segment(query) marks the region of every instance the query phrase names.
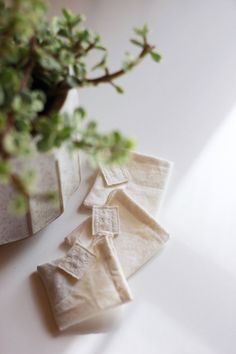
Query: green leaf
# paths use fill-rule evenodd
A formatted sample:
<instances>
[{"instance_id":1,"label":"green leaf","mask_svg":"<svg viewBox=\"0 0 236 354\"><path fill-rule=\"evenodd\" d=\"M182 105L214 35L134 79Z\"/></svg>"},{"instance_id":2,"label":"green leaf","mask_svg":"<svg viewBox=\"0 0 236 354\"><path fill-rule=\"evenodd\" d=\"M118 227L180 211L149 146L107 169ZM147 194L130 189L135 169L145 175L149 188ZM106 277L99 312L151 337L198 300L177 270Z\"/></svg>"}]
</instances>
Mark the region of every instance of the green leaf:
<instances>
[{"instance_id":1,"label":"green leaf","mask_svg":"<svg viewBox=\"0 0 236 354\"><path fill-rule=\"evenodd\" d=\"M44 107L44 103L40 100L34 100L31 105L31 107L32 111L36 112L40 112L42 111Z\"/></svg>"},{"instance_id":2,"label":"green leaf","mask_svg":"<svg viewBox=\"0 0 236 354\"><path fill-rule=\"evenodd\" d=\"M98 50L105 51L106 52L107 51L106 47L105 47L101 45L95 45L95 48Z\"/></svg>"},{"instance_id":3,"label":"green leaf","mask_svg":"<svg viewBox=\"0 0 236 354\"><path fill-rule=\"evenodd\" d=\"M97 127L97 122L93 121L90 121L87 126L87 130L91 132L90 133L95 131Z\"/></svg>"},{"instance_id":4,"label":"green leaf","mask_svg":"<svg viewBox=\"0 0 236 354\"><path fill-rule=\"evenodd\" d=\"M73 15L71 11L65 8L64 9L63 7L62 12L66 20L69 22L73 19Z\"/></svg>"},{"instance_id":5,"label":"green leaf","mask_svg":"<svg viewBox=\"0 0 236 354\"><path fill-rule=\"evenodd\" d=\"M37 143L37 147L39 151L44 152L50 151L51 150L55 147L55 143L57 135L57 132L55 131L53 131L49 134L51 135L46 135L41 138Z\"/></svg>"},{"instance_id":6,"label":"green leaf","mask_svg":"<svg viewBox=\"0 0 236 354\"><path fill-rule=\"evenodd\" d=\"M52 30L53 33L56 34L58 33L61 28L61 22L59 18L57 17L53 17L52 20L51 24Z\"/></svg>"},{"instance_id":7,"label":"green leaf","mask_svg":"<svg viewBox=\"0 0 236 354\"><path fill-rule=\"evenodd\" d=\"M84 21L84 16L80 15L73 15L73 13L68 9L64 8L62 11L63 15L70 27L74 27L78 25L80 23Z\"/></svg>"},{"instance_id":8,"label":"green leaf","mask_svg":"<svg viewBox=\"0 0 236 354\"><path fill-rule=\"evenodd\" d=\"M16 112L21 110L23 103L22 97L20 95L16 95L13 100L12 105L13 110L16 111Z\"/></svg>"},{"instance_id":9,"label":"green leaf","mask_svg":"<svg viewBox=\"0 0 236 354\"><path fill-rule=\"evenodd\" d=\"M136 60L136 59L133 55L128 52L127 51L125 59L122 64L122 67L125 72L129 71L130 70L134 67Z\"/></svg>"},{"instance_id":10,"label":"green leaf","mask_svg":"<svg viewBox=\"0 0 236 354\"><path fill-rule=\"evenodd\" d=\"M22 119L21 117L19 120L18 118L15 122L15 127L17 131L25 132L29 132L31 127L30 126L30 122L27 121Z\"/></svg>"},{"instance_id":11,"label":"green leaf","mask_svg":"<svg viewBox=\"0 0 236 354\"><path fill-rule=\"evenodd\" d=\"M60 147L64 141L65 142L67 139L68 141L71 137L72 132L72 128L67 126L68 127L64 127L61 131L59 131L55 139L55 145L56 147Z\"/></svg>"},{"instance_id":12,"label":"green leaf","mask_svg":"<svg viewBox=\"0 0 236 354\"><path fill-rule=\"evenodd\" d=\"M62 49L59 54L59 60L62 65L67 66L74 64L75 60L73 53L70 52L70 51L63 49Z\"/></svg>"},{"instance_id":13,"label":"green leaf","mask_svg":"<svg viewBox=\"0 0 236 354\"><path fill-rule=\"evenodd\" d=\"M31 150L30 142L31 142L29 134L21 132L17 132L16 130L13 130L7 134L4 138L3 143L4 149L10 154L14 156L20 156L29 155Z\"/></svg>"},{"instance_id":14,"label":"green leaf","mask_svg":"<svg viewBox=\"0 0 236 354\"><path fill-rule=\"evenodd\" d=\"M48 70L52 70L59 71L61 70L61 66L59 62L54 58L52 56L48 55L45 53L40 59L39 61L43 68L47 69Z\"/></svg>"},{"instance_id":15,"label":"green leaf","mask_svg":"<svg viewBox=\"0 0 236 354\"><path fill-rule=\"evenodd\" d=\"M119 94L123 94L124 93L124 89L120 86L116 85L113 85L116 90Z\"/></svg>"},{"instance_id":16,"label":"green leaf","mask_svg":"<svg viewBox=\"0 0 236 354\"><path fill-rule=\"evenodd\" d=\"M78 25L84 21L84 16L78 15L76 15L76 17L75 15L71 21L71 25L74 27Z\"/></svg>"},{"instance_id":17,"label":"green leaf","mask_svg":"<svg viewBox=\"0 0 236 354\"><path fill-rule=\"evenodd\" d=\"M147 24L144 24L144 26L140 28L135 28L134 31L136 34L144 39L146 39L147 36L149 31Z\"/></svg>"},{"instance_id":18,"label":"green leaf","mask_svg":"<svg viewBox=\"0 0 236 354\"><path fill-rule=\"evenodd\" d=\"M139 47L143 47L143 43L142 43L135 39L131 39L130 42Z\"/></svg>"},{"instance_id":19,"label":"green leaf","mask_svg":"<svg viewBox=\"0 0 236 354\"><path fill-rule=\"evenodd\" d=\"M46 98L45 99L45 94L41 91L33 91L30 96L30 109L34 112L40 112L44 109Z\"/></svg>"},{"instance_id":20,"label":"green leaf","mask_svg":"<svg viewBox=\"0 0 236 354\"><path fill-rule=\"evenodd\" d=\"M151 58L156 62L160 62L162 58L160 54L156 52L152 52L154 51L150 52Z\"/></svg>"},{"instance_id":21,"label":"green leaf","mask_svg":"<svg viewBox=\"0 0 236 354\"><path fill-rule=\"evenodd\" d=\"M68 28L60 28L58 31L58 35L63 37L68 38L69 34L69 32Z\"/></svg>"},{"instance_id":22,"label":"green leaf","mask_svg":"<svg viewBox=\"0 0 236 354\"><path fill-rule=\"evenodd\" d=\"M106 54L102 57L101 61L94 66L93 65L92 70L95 70L101 68L99 69L104 68L107 66L107 54Z\"/></svg>"},{"instance_id":23,"label":"green leaf","mask_svg":"<svg viewBox=\"0 0 236 354\"><path fill-rule=\"evenodd\" d=\"M86 115L86 110L81 106L79 107L76 109L75 108L74 115L75 119L79 121L79 122L85 119Z\"/></svg>"},{"instance_id":24,"label":"green leaf","mask_svg":"<svg viewBox=\"0 0 236 354\"><path fill-rule=\"evenodd\" d=\"M20 87L20 83L19 72L7 66L0 70L0 79L1 85L5 90L13 92L18 91Z\"/></svg>"},{"instance_id":25,"label":"green leaf","mask_svg":"<svg viewBox=\"0 0 236 354\"><path fill-rule=\"evenodd\" d=\"M66 83L70 86L68 87L74 88L78 86L78 79L74 76L68 76L66 79Z\"/></svg>"},{"instance_id":26,"label":"green leaf","mask_svg":"<svg viewBox=\"0 0 236 354\"><path fill-rule=\"evenodd\" d=\"M128 150L132 150L135 148L135 144L136 145L134 140L132 139L127 139L124 145L124 148Z\"/></svg>"},{"instance_id":27,"label":"green leaf","mask_svg":"<svg viewBox=\"0 0 236 354\"><path fill-rule=\"evenodd\" d=\"M85 149L86 145L87 145L85 141L83 140L79 140L81 141L74 141L74 143L73 143L75 148L81 149Z\"/></svg>"},{"instance_id":28,"label":"green leaf","mask_svg":"<svg viewBox=\"0 0 236 354\"><path fill-rule=\"evenodd\" d=\"M76 34L77 39L82 42L89 42L90 38L90 34L89 30L86 29L82 31L78 31Z\"/></svg>"}]
</instances>

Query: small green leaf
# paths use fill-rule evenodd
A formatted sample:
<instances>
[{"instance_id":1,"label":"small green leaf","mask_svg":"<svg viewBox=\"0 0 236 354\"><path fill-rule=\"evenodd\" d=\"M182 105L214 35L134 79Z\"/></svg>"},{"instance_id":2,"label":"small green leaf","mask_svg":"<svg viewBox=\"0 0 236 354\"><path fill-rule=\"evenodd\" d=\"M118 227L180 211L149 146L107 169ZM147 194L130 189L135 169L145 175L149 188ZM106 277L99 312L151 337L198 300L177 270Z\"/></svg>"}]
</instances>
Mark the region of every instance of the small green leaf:
<instances>
[{"instance_id":1,"label":"small green leaf","mask_svg":"<svg viewBox=\"0 0 236 354\"><path fill-rule=\"evenodd\" d=\"M107 51L106 47L105 47L101 45L97 45L94 47L98 50L105 51L106 52Z\"/></svg>"},{"instance_id":2,"label":"small green leaf","mask_svg":"<svg viewBox=\"0 0 236 354\"><path fill-rule=\"evenodd\" d=\"M105 68L107 64L107 54L105 54L102 58L100 62L94 66L93 65L92 70L95 70L99 68Z\"/></svg>"},{"instance_id":3,"label":"small green leaf","mask_svg":"<svg viewBox=\"0 0 236 354\"><path fill-rule=\"evenodd\" d=\"M77 116L75 117L80 119L78 120L83 120L86 116L86 109L85 111L84 107L80 106L76 109L75 108L74 115Z\"/></svg>"},{"instance_id":4,"label":"small green leaf","mask_svg":"<svg viewBox=\"0 0 236 354\"><path fill-rule=\"evenodd\" d=\"M90 121L87 126L87 130L91 131L89 132L94 132L96 130L97 126L97 122L93 121Z\"/></svg>"},{"instance_id":5,"label":"small green leaf","mask_svg":"<svg viewBox=\"0 0 236 354\"><path fill-rule=\"evenodd\" d=\"M51 56L50 55L46 55L46 52L40 59L40 63L42 66L44 68L48 70L54 70L59 71L61 70L61 66L59 62Z\"/></svg>"},{"instance_id":6,"label":"small green leaf","mask_svg":"<svg viewBox=\"0 0 236 354\"><path fill-rule=\"evenodd\" d=\"M149 31L147 24L144 24L144 26L140 28L135 28L134 31L136 34L144 39L146 39L147 36Z\"/></svg>"},{"instance_id":7,"label":"small green leaf","mask_svg":"<svg viewBox=\"0 0 236 354\"><path fill-rule=\"evenodd\" d=\"M152 59L156 62L160 62L162 58L160 54L156 52L153 52L153 50L150 54Z\"/></svg>"},{"instance_id":8,"label":"small green leaf","mask_svg":"<svg viewBox=\"0 0 236 354\"><path fill-rule=\"evenodd\" d=\"M54 17L52 18L52 22L51 24L52 30L54 34L57 34L61 28L61 22L59 18L58 17Z\"/></svg>"},{"instance_id":9,"label":"small green leaf","mask_svg":"<svg viewBox=\"0 0 236 354\"><path fill-rule=\"evenodd\" d=\"M87 145L85 141L83 140L79 140L81 141L74 141L73 145L74 145L75 148L81 149L85 149L86 145Z\"/></svg>"},{"instance_id":10,"label":"small green leaf","mask_svg":"<svg viewBox=\"0 0 236 354\"><path fill-rule=\"evenodd\" d=\"M29 122L25 120L22 119L24 118L19 118L21 119L17 119L15 122L15 127L17 131L25 132L29 132L30 130L30 122Z\"/></svg>"},{"instance_id":11,"label":"small green leaf","mask_svg":"<svg viewBox=\"0 0 236 354\"><path fill-rule=\"evenodd\" d=\"M113 85L118 93L121 94L125 93L124 92L124 90L121 86L115 85Z\"/></svg>"},{"instance_id":12,"label":"small green leaf","mask_svg":"<svg viewBox=\"0 0 236 354\"><path fill-rule=\"evenodd\" d=\"M136 145L134 140L132 139L127 139L124 145L124 148L128 150L130 150L134 149L135 145Z\"/></svg>"},{"instance_id":13,"label":"small green leaf","mask_svg":"<svg viewBox=\"0 0 236 354\"><path fill-rule=\"evenodd\" d=\"M24 156L29 155L31 150L30 147L30 137L28 133L24 132L18 132L15 130L13 130L10 132L4 137L3 142L4 149L10 154L14 156Z\"/></svg>"},{"instance_id":14,"label":"small green leaf","mask_svg":"<svg viewBox=\"0 0 236 354\"><path fill-rule=\"evenodd\" d=\"M14 111L20 111L22 107L23 103L22 101L22 97L20 95L16 95L13 100L12 105L12 109L13 107Z\"/></svg>"},{"instance_id":15,"label":"small green leaf","mask_svg":"<svg viewBox=\"0 0 236 354\"><path fill-rule=\"evenodd\" d=\"M142 43L135 39L131 39L130 42L139 47L143 47L143 43Z\"/></svg>"},{"instance_id":16,"label":"small green leaf","mask_svg":"<svg viewBox=\"0 0 236 354\"><path fill-rule=\"evenodd\" d=\"M69 23L73 17L73 15L71 11L65 8L64 9L63 7L62 12L65 18Z\"/></svg>"},{"instance_id":17,"label":"small green leaf","mask_svg":"<svg viewBox=\"0 0 236 354\"><path fill-rule=\"evenodd\" d=\"M43 136L37 143L37 147L39 151L44 152L46 152L52 150L55 146L55 141L57 136L57 132L56 131L52 131L50 134L50 135Z\"/></svg>"},{"instance_id":18,"label":"small green leaf","mask_svg":"<svg viewBox=\"0 0 236 354\"><path fill-rule=\"evenodd\" d=\"M72 76L68 76L66 79L66 83L68 84L70 88L73 88L78 86L78 79L76 77Z\"/></svg>"}]
</instances>

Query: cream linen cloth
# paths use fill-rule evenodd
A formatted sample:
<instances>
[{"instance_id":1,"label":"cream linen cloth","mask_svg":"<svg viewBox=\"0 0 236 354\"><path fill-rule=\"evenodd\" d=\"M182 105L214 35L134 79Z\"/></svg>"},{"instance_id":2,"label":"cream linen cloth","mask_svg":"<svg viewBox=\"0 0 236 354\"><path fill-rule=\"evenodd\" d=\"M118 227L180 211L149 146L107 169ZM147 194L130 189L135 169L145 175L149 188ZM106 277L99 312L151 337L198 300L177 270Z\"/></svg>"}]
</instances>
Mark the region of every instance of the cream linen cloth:
<instances>
[{"instance_id":1,"label":"cream linen cloth","mask_svg":"<svg viewBox=\"0 0 236 354\"><path fill-rule=\"evenodd\" d=\"M124 189L128 195L148 212L152 215L155 216L160 206L167 183L172 164L171 162L153 157L137 153L132 153L130 161L125 166L103 167L99 169L95 182L84 201L84 205L88 207L93 207L94 205L101 206L105 204L111 191L115 189Z\"/></svg>"},{"instance_id":2,"label":"cream linen cloth","mask_svg":"<svg viewBox=\"0 0 236 354\"><path fill-rule=\"evenodd\" d=\"M168 239L168 234L154 219L122 190L114 190L109 196L106 207L116 206L119 210L120 226L120 234L113 237L114 245L123 270L126 277L131 276L159 251ZM65 238L66 243L71 246L77 241L79 240L79 242L87 247L91 244L96 236L92 236L92 228L93 218L89 217Z\"/></svg>"},{"instance_id":3,"label":"cream linen cloth","mask_svg":"<svg viewBox=\"0 0 236 354\"><path fill-rule=\"evenodd\" d=\"M89 249L76 242L65 257L50 262L36 267L45 286L50 302L55 319L60 330L63 330L82 321L97 315L102 311L118 306L131 300L132 298L129 287L125 278L120 264L115 252L111 236L97 236L94 240Z\"/></svg>"}]
</instances>

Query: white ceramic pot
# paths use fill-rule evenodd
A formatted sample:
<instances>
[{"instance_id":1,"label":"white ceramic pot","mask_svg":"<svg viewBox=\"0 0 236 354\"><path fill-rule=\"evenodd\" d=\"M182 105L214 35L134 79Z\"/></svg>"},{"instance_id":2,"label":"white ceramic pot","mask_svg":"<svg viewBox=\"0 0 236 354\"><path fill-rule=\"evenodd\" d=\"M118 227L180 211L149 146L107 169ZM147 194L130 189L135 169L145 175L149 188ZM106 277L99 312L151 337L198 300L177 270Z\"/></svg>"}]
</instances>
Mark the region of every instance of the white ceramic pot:
<instances>
[{"instance_id":1,"label":"white ceramic pot","mask_svg":"<svg viewBox=\"0 0 236 354\"><path fill-rule=\"evenodd\" d=\"M17 217L9 213L8 208L9 200L14 197L14 191L11 187L0 185L0 245L23 239L31 236L43 228L63 213L67 201L79 186L81 179L79 157L78 153L71 154L64 147L55 152L50 154L40 154L36 153L29 159L22 161L17 160L14 165L17 171L27 168L33 168L37 174L37 179L35 189L35 197L29 198L29 211L25 216ZM71 112L79 105L78 96L78 92L72 89L61 111ZM57 201L52 203L44 197L47 192L55 192L58 196Z\"/></svg>"}]
</instances>

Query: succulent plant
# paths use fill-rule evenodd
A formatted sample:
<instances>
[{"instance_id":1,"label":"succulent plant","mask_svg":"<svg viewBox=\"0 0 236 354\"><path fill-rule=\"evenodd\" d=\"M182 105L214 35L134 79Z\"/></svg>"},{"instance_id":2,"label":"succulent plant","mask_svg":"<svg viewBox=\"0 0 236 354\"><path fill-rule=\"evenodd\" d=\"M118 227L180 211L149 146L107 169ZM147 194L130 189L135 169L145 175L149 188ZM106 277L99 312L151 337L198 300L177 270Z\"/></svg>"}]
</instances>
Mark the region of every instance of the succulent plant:
<instances>
[{"instance_id":1,"label":"succulent plant","mask_svg":"<svg viewBox=\"0 0 236 354\"><path fill-rule=\"evenodd\" d=\"M15 158L27 158L35 149L42 153L46 153L65 144L71 149L79 149L85 151L93 162L111 163L124 161L133 147L133 141L125 137L118 131L102 133L98 130L96 121L87 121L86 112L83 107L78 107L72 114L61 113L61 109L67 97L69 91L73 88L81 88L87 86L95 86L106 83L114 87L118 93L123 93L123 88L116 84L116 79L122 76L131 70L143 60L146 56L150 56L154 61L159 62L161 58L152 45L148 41L148 25L135 29L131 43L138 48L138 53L135 57L128 53L119 70L113 72L108 67L108 51L101 41L100 36L85 27L85 17L79 14L73 14L69 9L63 9L60 17L54 17L50 22L47 18L47 3L43 0L12 0L7 6L4 1L0 1L0 183L11 184L16 190L18 194L15 203L20 209L31 192L29 187L34 176L33 171L26 171L23 176L12 171L11 161ZM88 57L94 51L101 52L100 59L91 67L88 63Z\"/></svg>"}]
</instances>

